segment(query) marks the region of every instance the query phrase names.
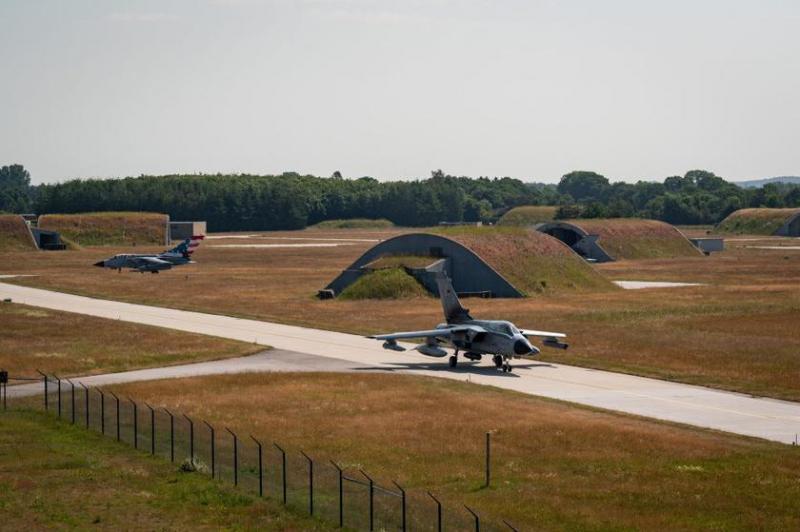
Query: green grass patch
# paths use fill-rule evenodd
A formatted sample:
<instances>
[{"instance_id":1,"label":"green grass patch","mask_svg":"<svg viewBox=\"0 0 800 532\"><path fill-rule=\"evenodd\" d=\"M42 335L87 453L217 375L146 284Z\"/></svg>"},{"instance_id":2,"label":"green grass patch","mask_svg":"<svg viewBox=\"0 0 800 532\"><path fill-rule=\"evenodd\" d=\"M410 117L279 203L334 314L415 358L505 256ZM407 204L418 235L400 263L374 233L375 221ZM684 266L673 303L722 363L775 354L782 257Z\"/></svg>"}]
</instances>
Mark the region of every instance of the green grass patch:
<instances>
[{"instance_id":1,"label":"green grass patch","mask_svg":"<svg viewBox=\"0 0 800 532\"><path fill-rule=\"evenodd\" d=\"M339 295L340 299L348 300L369 299L403 299L429 297L429 293L415 278L398 266L378 270L362 276Z\"/></svg>"},{"instance_id":2,"label":"green grass patch","mask_svg":"<svg viewBox=\"0 0 800 532\"><path fill-rule=\"evenodd\" d=\"M7 412L2 415L0 437L0 482L4 487L0 492L1 528L6 531L57 530L270 530L278 531L334 530L326 524L294 515L282 510L277 502L261 500L249 493L224 487L203 474L180 472L177 464L133 450L128 446L38 412Z\"/></svg>"},{"instance_id":3,"label":"green grass patch","mask_svg":"<svg viewBox=\"0 0 800 532\"><path fill-rule=\"evenodd\" d=\"M359 218L355 219L339 219L323 221L308 228L311 229L355 229L378 228L391 228L395 226L391 221L384 219L368 219Z\"/></svg>"},{"instance_id":4,"label":"green grass patch","mask_svg":"<svg viewBox=\"0 0 800 532\"><path fill-rule=\"evenodd\" d=\"M506 212L497 223L502 226L528 227L542 223L553 221L558 207L554 206L520 206L512 209Z\"/></svg>"}]
</instances>

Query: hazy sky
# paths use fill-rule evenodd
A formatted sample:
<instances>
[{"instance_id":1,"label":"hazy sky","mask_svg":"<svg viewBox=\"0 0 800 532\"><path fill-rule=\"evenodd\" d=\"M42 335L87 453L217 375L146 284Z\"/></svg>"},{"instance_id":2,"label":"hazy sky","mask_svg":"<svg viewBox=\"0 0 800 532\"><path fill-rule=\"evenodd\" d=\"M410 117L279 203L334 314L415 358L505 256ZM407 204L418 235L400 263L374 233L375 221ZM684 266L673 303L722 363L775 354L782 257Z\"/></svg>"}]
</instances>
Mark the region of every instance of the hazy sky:
<instances>
[{"instance_id":1,"label":"hazy sky","mask_svg":"<svg viewBox=\"0 0 800 532\"><path fill-rule=\"evenodd\" d=\"M369 175L382 179L426 177L436 167L457 175L513 176L528 181L554 182L571 169L591 169L615 180L659 179L695 168L708 169L733 180L800 173L800 2L796 0L558 0L142 0L0 0L0 164L23 163L37 183L78 177L200 172L276 173L290 170L327 176L338 169L346 177Z\"/></svg>"}]
</instances>

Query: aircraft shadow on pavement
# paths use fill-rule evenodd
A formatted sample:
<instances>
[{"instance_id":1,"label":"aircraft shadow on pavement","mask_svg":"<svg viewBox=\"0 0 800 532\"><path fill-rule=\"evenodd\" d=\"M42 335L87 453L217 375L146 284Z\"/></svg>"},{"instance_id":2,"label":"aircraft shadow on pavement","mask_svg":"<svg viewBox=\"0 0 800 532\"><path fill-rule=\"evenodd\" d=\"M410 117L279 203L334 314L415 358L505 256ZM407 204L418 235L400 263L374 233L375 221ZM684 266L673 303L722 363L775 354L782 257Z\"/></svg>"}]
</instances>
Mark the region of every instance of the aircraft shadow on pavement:
<instances>
[{"instance_id":1,"label":"aircraft shadow on pavement","mask_svg":"<svg viewBox=\"0 0 800 532\"><path fill-rule=\"evenodd\" d=\"M460 362L459 365L453 368L446 364L434 362L392 362L391 366L369 367L354 368L355 371L371 371L384 372L403 371L426 370L454 373L467 375L472 374L488 374L499 375L505 377L520 377L515 371L522 370L526 370L544 367L549 368L556 367L551 364L536 362L518 364L513 366L513 371L508 373L503 372L493 366L483 364L464 362Z\"/></svg>"}]
</instances>

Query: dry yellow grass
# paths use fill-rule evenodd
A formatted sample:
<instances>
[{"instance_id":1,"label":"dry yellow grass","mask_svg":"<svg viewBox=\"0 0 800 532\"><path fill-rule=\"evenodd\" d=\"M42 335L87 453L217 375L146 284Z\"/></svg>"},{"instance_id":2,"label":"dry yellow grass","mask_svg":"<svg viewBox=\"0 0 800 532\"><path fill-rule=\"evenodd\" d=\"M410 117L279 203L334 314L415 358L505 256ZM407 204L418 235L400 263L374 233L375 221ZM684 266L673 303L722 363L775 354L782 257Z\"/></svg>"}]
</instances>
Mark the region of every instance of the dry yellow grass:
<instances>
[{"instance_id":1,"label":"dry yellow grass","mask_svg":"<svg viewBox=\"0 0 800 532\"><path fill-rule=\"evenodd\" d=\"M30 307L11 303L0 303L0 369L5 369L14 377L35 377L37 369L67 377L72 376L96 374L225 358L250 354L263 349L249 344L165 329Z\"/></svg>"},{"instance_id":2,"label":"dry yellow grass","mask_svg":"<svg viewBox=\"0 0 800 532\"><path fill-rule=\"evenodd\" d=\"M486 517L506 518L524 530L790 530L800 528L800 454L798 448L583 408L465 383L398 375L313 374L249 374L164 382L142 383L116 387L116 391L222 426L284 445L293 461L301 449L314 456L321 471L326 470L327 459L335 459L353 474L363 468L383 486L393 478L414 492L413 501L421 501L425 490L435 491L451 509L467 503ZM482 490L484 432L493 431L493 485ZM273 449L267 451L267 463L273 477L278 457Z\"/></svg>"},{"instance_id":3,"label":"dry yellow grass","mask_svg":"<svg viewBox=\"0 0 800 532\"><path fill-rule=\"evenodd\" d=\"M21 216L14 214L0 214L0 252L11 251L32 251L37 250L36 244L25 221Z\"/></svg>"},{"instance_id":4,"label":"dry yellow grass","mask_svg":"<svg viewBox=\"0 0 800 532\"><path fill-rule=\"evenodd\" d=\"M800 401L800 334L796 325L800 314L800 284L800 253L738 248L709 257L625 261L600 265L596 268L610 278L630 280L665 280L709 283L710 286L584 294L539 295L528 299L475 299L467 302L474 316L511 319L521 327L563 331L569 334L571 348L565 352L544 350L544 359L657 377ZM198 263L158 275L119 274L90 266L116 250L98 248L66 254L38 254L34 263L28 253L7 253L0 255L0 270L4 273L34 273L41 277L13 279L9 282L121 300L257 318L265 320L371 335L388 329L411 330L426 328L441 321L441 305L437 299L414 301L319 301L314 295L373 244L365 241L334 248L291 248L253 249L214 248L214 240L202 245L195 257ZM326 231L325 238L386 238L388 232ZM305 238L310 232L271 233L271 237ZM770 328L748 327L760 317Z\"/></svg>"},{"instance_id":5,"label":"dry yellow grass","mask_svg":"<svg viewBox=\"0 0 800 532\"><path fill-rule=\"evenodd\" d=\"M99 212L97 213L67 214L51 214L39 216L38 226L44 229L58 231L63 237L80 245L92 246L101 245L161 245L165 243L167 234L168 216L163 214L140 212Z\"/></svg>"}]
</instances>

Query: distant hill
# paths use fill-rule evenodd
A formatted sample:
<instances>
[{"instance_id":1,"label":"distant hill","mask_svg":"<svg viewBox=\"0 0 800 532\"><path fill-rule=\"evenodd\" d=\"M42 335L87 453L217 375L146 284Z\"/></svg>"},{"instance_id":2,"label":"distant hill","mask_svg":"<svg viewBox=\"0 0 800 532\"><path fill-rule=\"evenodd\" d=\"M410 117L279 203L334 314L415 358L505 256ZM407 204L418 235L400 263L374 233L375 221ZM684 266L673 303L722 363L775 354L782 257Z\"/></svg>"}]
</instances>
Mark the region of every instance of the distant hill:
<instances>
[{"instance_id":1,"label":"distant hill","mask_svg":"<svg viewBox=\"0 0 800 532\"><path fill-rule=\"evenodd\" d=\"M744 188L757 188L772 183L777 183L800 184L800 176L782 176L757 180L735 182L733 183Z\"/></svg>"}]
</instances>

